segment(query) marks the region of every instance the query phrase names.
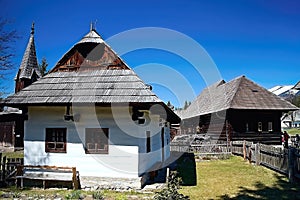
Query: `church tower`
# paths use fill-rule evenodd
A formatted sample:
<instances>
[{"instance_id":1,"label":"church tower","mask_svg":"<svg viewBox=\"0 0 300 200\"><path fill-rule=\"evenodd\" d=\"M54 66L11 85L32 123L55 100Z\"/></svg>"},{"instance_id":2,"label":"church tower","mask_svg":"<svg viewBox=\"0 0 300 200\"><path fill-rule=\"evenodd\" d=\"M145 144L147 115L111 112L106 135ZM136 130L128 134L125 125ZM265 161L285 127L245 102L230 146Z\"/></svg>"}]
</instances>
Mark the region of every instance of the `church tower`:
<instances>
[{"instance_id":1,"label":"church tower","mask_svg":"<svg viewBox=\"0 0 300 200\"><path fill-rule=\"evenodd\" d=\"M41 74L38 65L36 54L34 39L34 23L33 23L31 28L31 32L28 44L24 53L23 58L18 71L15 78L15 93L19 92L21 90L26 87L30 85L34 82L41 78Z\"/></svg>"}]
</instances>

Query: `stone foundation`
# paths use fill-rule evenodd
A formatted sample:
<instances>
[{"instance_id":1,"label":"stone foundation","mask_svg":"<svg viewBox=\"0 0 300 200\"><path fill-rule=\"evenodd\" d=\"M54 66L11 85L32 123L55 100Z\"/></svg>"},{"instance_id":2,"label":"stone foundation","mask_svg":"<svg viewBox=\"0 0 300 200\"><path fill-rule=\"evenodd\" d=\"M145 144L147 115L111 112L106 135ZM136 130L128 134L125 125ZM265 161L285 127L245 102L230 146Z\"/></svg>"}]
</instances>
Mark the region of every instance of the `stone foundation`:
<instances>
[{"instance_id":1,"label":"stone foundation","mask_svg":"<svg viewBox=\"0 0 300 200\"><path fill-rule=\"evenodd\" d=\"M86 190L111 190L124 191L137 190L141 189L142 185L141 181L142 177L134 178L121 178L101 177L94 177L84 176L80 176L80 179L81 189Z\"/></svg>"}]
</instances>

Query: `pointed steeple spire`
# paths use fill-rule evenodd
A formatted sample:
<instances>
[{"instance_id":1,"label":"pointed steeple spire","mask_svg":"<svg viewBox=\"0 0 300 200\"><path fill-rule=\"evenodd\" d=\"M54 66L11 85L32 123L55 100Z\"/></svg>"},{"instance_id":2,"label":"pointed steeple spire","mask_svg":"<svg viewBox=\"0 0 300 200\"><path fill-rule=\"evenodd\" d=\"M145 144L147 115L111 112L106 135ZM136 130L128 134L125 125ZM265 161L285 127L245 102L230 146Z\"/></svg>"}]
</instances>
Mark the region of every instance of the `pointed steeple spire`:
<instances>
[{"instance_id":1,"label":"pointed steeple spire","mask_svg":"<svg viewBox=\"0 0 300 200\"><path fill-rule=\"evenodd\" d=\"M32 24L31 31L31 35L34 35L34 21Z\"/></svg>"},{"instance_id":2,"label":"pointed steeple spire","mask_svg":"<svg viewBox=\"0 0 300 200\"><path fill-rule=\"evenodd\" d=\"M15 78L16 83L15 88L15 92L17 92L31 84L37 80L41 77L41 74L39 70L36 54L36 52L34 40L34 21L32 24L29 41L27 45L26 49L24 53L23 58L18 71Z\"/></svg>"}]
</instances>

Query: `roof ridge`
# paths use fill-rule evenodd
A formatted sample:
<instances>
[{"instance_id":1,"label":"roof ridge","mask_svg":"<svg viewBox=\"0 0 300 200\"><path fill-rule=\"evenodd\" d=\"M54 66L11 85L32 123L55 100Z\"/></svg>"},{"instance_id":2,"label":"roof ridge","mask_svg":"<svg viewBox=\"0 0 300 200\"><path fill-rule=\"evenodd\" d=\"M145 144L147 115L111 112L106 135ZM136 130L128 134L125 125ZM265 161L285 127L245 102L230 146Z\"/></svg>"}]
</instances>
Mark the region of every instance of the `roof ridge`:
<instances>
[{"instance_id":1,"label":"roof ridge","mask_svg":"<svg viewBox=\"0 0 300 200\"><path fill-rule=\"evenodd\" d=\"M247 78L243 75L238 77L237 77L234 79L228 82L229 83L234 81L238 81L238 84L237 84L234 92L231 99L230 100L229 106L230 108L233 104L233 99L236 97L237 93L237 92L242 81L243 80Z\"/></svg>"}]
</instances>

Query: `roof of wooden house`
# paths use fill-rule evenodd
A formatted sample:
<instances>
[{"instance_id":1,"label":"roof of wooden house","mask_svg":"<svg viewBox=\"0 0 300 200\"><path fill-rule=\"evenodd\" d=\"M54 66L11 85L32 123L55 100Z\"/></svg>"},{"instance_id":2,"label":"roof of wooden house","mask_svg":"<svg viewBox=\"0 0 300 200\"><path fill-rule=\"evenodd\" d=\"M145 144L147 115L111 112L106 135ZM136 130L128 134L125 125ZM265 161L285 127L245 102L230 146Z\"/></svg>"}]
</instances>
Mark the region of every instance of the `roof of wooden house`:
<instances>
[{"instance_id":1,"label":"roof of wooden house","mask_svg":"<svg viewBox=\"0 0 300 200\"><path fill-rule=\"evenodd\" d=\"M203 115L229 109L240 109L263 110L279 110L286 111L295 110L300 109L289 102L277 96L271 92L264 88L258 85L244 76L240 76L226 83L224 80L218 82L204 89L202 92L190 106L180 115L182 119L195 117L201 115Z\"/></svg>"},{"instance_id":2,"label":"roof of wooden house","mask_svg":"<svg viewBox=\"0 0 300 200\"><path fill-rule=\"evenodd\" d=\"M177 123L181 119L174 113L152 92L151 87L143 82L132 69L130 69L122 59L109 47L95 30L91 28L90 32L86 35L77 43L62 57L51 71L47 75L15 94L6 98L3 103L5 105L15 106L26 105L46 105L78 103L126 103L161 104L166 108L168 113L172 114Z\"/></svg>"},{"instance_id":3,"label":"roof of wooden house","mask_svg":"<svg viewBox=\"0 0 300 200\"><path fill-rule=\"evenodd\" d=\"M32 76L35 72L39 78L41 75L38 65L36 54L36 52L34 40L34 22L32 25L30 37L25 51L18 71L15 78L16 80L19 79L31 79Z\"/></svg>"}]
</instances>

